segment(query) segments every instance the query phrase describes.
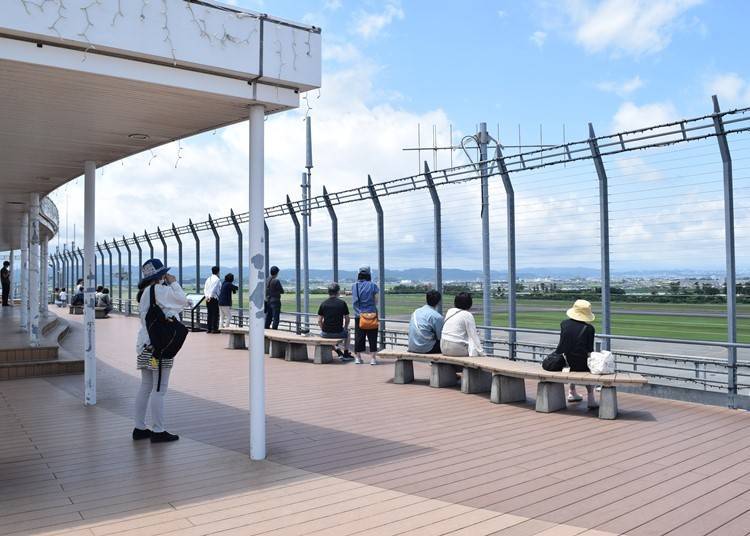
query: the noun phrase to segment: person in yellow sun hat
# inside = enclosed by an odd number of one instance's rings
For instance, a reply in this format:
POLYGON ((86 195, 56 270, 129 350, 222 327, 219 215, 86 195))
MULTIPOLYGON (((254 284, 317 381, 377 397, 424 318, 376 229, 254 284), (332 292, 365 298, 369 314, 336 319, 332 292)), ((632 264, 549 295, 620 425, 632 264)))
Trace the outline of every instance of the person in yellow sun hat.
MULTIPOLYGON (((587 362, 589 354, 594 350, 595 327, 590 323, 596 318, 592 311, 590 302, 579 299, 566 312, 568 318, 561 323, 560 337, 556 352, 564 355, 571 372, 590 372, 587 362)), ((583 399, 576 391, 576 385, 571 383, 569 387, 568 402, 579 402, 583 399)), ((588 407, 592 409, 598 407, 594 394, 593 386, 587 384, 588 407)))

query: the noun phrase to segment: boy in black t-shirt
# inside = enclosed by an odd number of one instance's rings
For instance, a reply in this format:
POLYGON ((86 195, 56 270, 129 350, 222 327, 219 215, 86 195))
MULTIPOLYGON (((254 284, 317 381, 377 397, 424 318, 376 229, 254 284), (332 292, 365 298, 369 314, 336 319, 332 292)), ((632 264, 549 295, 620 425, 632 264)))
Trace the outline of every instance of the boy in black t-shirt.
POLYGON ((342 362, 350 361, 354 359, 349 350, 349 329, 350 317, 349 309, 345 301, 339 297, 340 291, 340 287, 337 283, 333 283, 328 286, 329 298, 322 303, 318 310, 318 324, 321 330, 321 337, 326 338, 336 339, 340 338, 344 339, 344 352, 337 345, 334 349, 342 362))

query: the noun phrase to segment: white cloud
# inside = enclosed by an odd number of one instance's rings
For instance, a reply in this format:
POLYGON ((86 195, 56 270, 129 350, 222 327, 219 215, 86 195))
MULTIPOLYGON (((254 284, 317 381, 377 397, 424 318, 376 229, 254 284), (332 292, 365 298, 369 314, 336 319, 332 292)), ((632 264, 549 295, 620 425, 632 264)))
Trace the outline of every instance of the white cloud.
POLYGON ((367 39, 373 38, 379 35, 381 31, 389 25, 395 20, 404 20, 405 14, 399 2, 395 0, 392 0, 386 3, 382 12, 376 13, 361 11, 355 16, 354 25, 354 31, 358 34, 367 39))
POLYGON ((328 42, 322 51, 323 59, 335 61, 341 63, 349 63, 361 59, 361 53, 357 47, 351 43, 347 42, 338 43, 332 42, 328 42))
POLYGON ((545 42, 547 37, 547 33, 542 31, 535 31, 530 37, 531 42, 535 44, 537 47, 542 48, 545 42))
POLYGON ((629 101, 622 104, 615 114, 613 119, 612 130, 614 132, 633 130, 650 126, 674 121, 678 119, 678 115, 674 105, 670 102, 659 102, 647 104, 639 106, 629 101))
POLYGON ((507 14, 507 12, 503 10, 498 10, 497 13, 498 18, 504 18, 507 14))
POLYGON ((337 10, 342 7, 342 1, 340 0, 325 0, 324 3, 324 8, 333 11, 337 10))
POLYGON ((638 74, 632 78, 620 82, 606 81, 596 84, 597 89, 606 92, 614 93, 619 96, 624 97, 644 86, 644 83, 638 74))
POLYGON ((750 84, 736 73, 727 73, 714 76, 707 84, 706 88, 710 94, 716 94, 722 107, 735 106, 744 106, 750 104, 750 84))
POLYGON ((549 8, 562 12, 565 24, 572 33, 576 42, 583 46, 589 52, 611 51, 616 54, 625 54, 637 56, 659 52, 668 46, 676 30, 688 24, 682 19, 686 12, 702 2, 702 0, 604 0, 595 4, 588 0, 569 0, 565 2, 544 4, 549 8))

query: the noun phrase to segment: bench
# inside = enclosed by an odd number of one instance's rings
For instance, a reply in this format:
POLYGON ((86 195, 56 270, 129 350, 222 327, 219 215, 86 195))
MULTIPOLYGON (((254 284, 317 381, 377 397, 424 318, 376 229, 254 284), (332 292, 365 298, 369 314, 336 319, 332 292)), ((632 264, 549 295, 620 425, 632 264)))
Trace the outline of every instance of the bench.
POLYGON ((83 313, 83 309, 84 309, 83 305, 70 305, 69 308, 69 314, 78 315, 82 315, 83 313))
POLYGON ((95 307, 95 319, 103 319, 108 317, 107 307, 95 307))
POLYGON ((616 385, 634 386, 647 384, 647 380, 642 375, 631 373, 621 373, 602 375, 580 372, 551 372, 543 370, 540 364, 488 357, 453 357, 440 354, 419 354, 400 349, 386 349, 377 353, 379 357, 396 359, 395 365, 394 384, 412 383, 414 379, 413 362, 418 361, 431 364, 430 386, 438 388, 455 386, 458 382, 458 370, 461 370, 461 391, 468 394, 490 391, 490 402, 499 403, 525 402, 526 398, 525 379, 538 380, 536 404, 536 411, 546 413, 557 411, 567 407, 564 384, 602 385, 599 407, 599 419, 615 419, 618 411, 616 392, 616 385))
MULTIPOLYGON (((318 364, 327 364, 333 362, 333 350, 335 346, 343 341, 343 339, 331 339, 314 336, 307 336, 283 331, 266 329, 264 333, 265 346, 263 351, 273 358, 283 358, 287 361, 308 361, 307 345, 313 345, 315 349, 313 363, 318 364)), ((229 349, 247 349, 245 337, 248 333, 248 328, 244 327, 221 328, 221 332, 229 334, 229 349)))

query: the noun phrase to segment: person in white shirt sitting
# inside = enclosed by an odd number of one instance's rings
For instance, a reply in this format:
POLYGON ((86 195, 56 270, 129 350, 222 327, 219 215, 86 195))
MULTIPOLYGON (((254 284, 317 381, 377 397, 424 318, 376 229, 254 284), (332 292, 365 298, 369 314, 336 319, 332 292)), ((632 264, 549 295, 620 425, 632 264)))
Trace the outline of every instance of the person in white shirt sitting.
POLYGON ((442 330, 440 342, 441 354, 458 357, 468 357, 483 356, 482 344, 477 332, 475 320, 470 310, 473 303, 471 293, 461 292, 454 298, 454 308, 449 309, 446 314, 442 330))
POLYGON ((221 281, 219 277, 220 268, 217 265, 211 268, 212 274, 206 280, 204 284, 204 293, 207 310, 207 333, 219 333, 219 296, 221 288, 221 281))

